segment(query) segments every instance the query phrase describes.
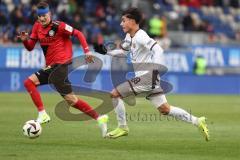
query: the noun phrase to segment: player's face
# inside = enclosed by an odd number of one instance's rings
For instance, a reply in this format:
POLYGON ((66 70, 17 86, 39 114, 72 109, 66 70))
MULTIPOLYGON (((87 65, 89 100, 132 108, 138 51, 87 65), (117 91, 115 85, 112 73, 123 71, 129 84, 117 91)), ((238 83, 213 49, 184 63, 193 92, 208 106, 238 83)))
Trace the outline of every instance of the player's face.
POLYGON ((40 16, 38 16, 38 20, 43 26, 47 26, 50 22, 51 20, 51 16, 50 12, 47 13, 40 16))
POLYGON ((125 34, 126 33, 132 32, 131 31, 134 25, 135 26, 136 25, 135 20, 125 17, 127 16, 122 16, 121 23, 120 24, 125 34))

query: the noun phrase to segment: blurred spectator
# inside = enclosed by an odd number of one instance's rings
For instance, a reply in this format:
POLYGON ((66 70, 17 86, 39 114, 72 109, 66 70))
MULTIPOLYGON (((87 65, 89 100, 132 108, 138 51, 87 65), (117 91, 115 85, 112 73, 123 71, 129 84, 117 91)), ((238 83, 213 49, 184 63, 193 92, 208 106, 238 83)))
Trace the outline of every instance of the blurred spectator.
POLYGON ((202 22, 202 27, 203 31, 207 32, 208 33, 213 33, 214 29, 213 25, 210 24, 209 21, 205 20, 203 21, 202 22))
POLYGON ((179 0, 179 4, 182 5, 194 8, 200 8, 201 6, 200 0, 179 0))
POLYGON ((100 20, 105 20, 106 16, 105 10, 102 4, 98 4, 96 9, 95 14, 96 18, 100 20))
POLYGON ((111 30, 109 30, 106 22, 105 21, 101 21, 100 23, 99 21, 99 26, 102 34, 105 35, 110 35, 112 33, 111 30))
POLYGON ((236 33, 236 40, 239 41, 240 41, 240 31, 239 29, 236 33))
POLYGON ((16 27, 25 22, 24 21, 24 20, 20 6, 19 6, 17 7, 13 10, 13 11, 10 16, 11 20, 11 23, 16 27))
POLYGON ((214 0, 214 2, 213 2, 215 6, 226 7, 230 6, 235 8, 239 8, 240 3, 239 0, 214 0))
POLYGON ((234 7, 235 8, 239 8, 239 0, 230 0, 230 6, 234 7))
POLYGON ((166 30, 166 24, 164 24, 165 22, 161 19, 159 15, 155 14, 149 21, 149 29, 148 31, 150 36, 154 38, 158 38, 163 37, 165 33, 164 33, 166 30))
POLYGON ((214 4, 214 0, 200 0, 201 5, 206 6, 213 6, 214 4))
POLYGON ((161 20, 163 21, 163 24, 162 37, 156 39, 159 43, 161 47, 165 50, 170 48, 171 44, 171 41, 169 37, 168 38, 167 25, 167 20, 165 16, 162 16, 161 20))
POLYGON ((6 17, 0 10, 0 26, 6 25, 8 22, 6 17))
POLYGON ((183 17, 183 23, 182 21, 183 27, 183 29, 186 31, 192 31, 193 29, 193 21, 192 17, 190 13, 187 14, 187 15, 183 17))
POLYGON ((71 21, 70 17, 67 12, 66 10, 62 10, 59 15, 59 20, 63 21, 69 24, 71 23, 71 21))
POLYGON ((202 56, 197 56, 195 60, 193 68, 193 72, 197 75, 202 75, 206 74, 207 64, 207 63, 206 59, 202 56))
POLYGON ((61 0, 59 3, 58 7, 57 8, 57 13, 61 13, 66 12, 64 13, 69 13, 70 9, 70 4, 69 6, 68 0, 61 0))
POLYGON ((180 14, 179 6, 175 6, 173 11, 168 12, 166 15, 166 16, 169 21, 169 23, 167 23, 167 28, 170 30, 174 30, 174 31, 178 30, 182 30, 181 24, 182 22, 182 16, 180 14))
POLYGON ((101 32, 101 30, 99 24, 95 22, 93 27, 91 31, 91 41, 90 42, 92 43, 103 44, 103 40, 104 42, 103 37, 103 36, 101 32))
POLYGON ((28 20, 29 24, 33 24, 35 22, 37 18, 36 9, 37 9, 35 5, 33 5, 29 14, 29 19, 28 20))
POLYGON ((206 20, 202 21, 196 13, 188 13, 183 19, 182 23, 183 25, 184 30, 187 31, 199 31, 206 32, 210 33, 213 32, 213 26, 206 20))
POLYGON ((167 25, 166 18, 164 16, 160 17, 160 16, 156 14, 156 15, 153 16, 149 21, 149 29, 148 31, 150 36, 155 39, 155 40, 159 42, 160 46, 162 46, 164 49, 168 49, 170 46, 171 42, 169 38, 168 39, 167 30, 167 25))
POLYGON ((81 31, 82 30, 82 26, 80 26, 84 23, 80 15, 79 14, 75 14, 73 18, 73 23, 71 23, 72 27, 77 29, 81 31))
MULTIPOLYGON (((102 38, 107 39, 114 37, 122 36, 122 30, 120 26, 121 11, 121 7, 130 7, 133 3, 144 11, 145 21, 150 19, 148 26, 141 25, 141 27, 149 31, 149 34, 158 38, 159 42, 168 42, 164 40, 168 38, 167 29, 177 31, 200 31, 210 33, 209 40, 224 42, 230 39, 234 40, 239 40, 239 34, 238 27, 240 23, 239 9, 239 0, 157 0, 127 1, 109 0, 46 0, 50 3, 53 19, 57 19, 65 21, 74 27, 82 30, 90 42, 92 42, 94 37, 101 41, 102 38), (153 13, 161 13, 162 17, 154 17, 153 13)), ((17 42, 14 36, 19 30, 24 30, 29 29, 36 19, 36 4, 41 0, 4 0, 0 2, 0 35, 1 43, 17 42)))
POLYGON ((10 29, 9 27, 6 27, 5 31, 3 32, 0 38, 0 42, 4 44, 5 43, 9 43, 10 41, 10 33, 9 35, 10 31, 9 33, 10 29))
POLYGON ((192 31, 205 31, 206 30, 205 27, 202 22, 198 15, 196 13, 192 13, 191 16, 191 17, 193 21, 193 26, 192 31))
POLYGON ((70 14, 72 14, 76 12, 77 8, 77 4, 75 0, 69 0, 69 10, 70 14))

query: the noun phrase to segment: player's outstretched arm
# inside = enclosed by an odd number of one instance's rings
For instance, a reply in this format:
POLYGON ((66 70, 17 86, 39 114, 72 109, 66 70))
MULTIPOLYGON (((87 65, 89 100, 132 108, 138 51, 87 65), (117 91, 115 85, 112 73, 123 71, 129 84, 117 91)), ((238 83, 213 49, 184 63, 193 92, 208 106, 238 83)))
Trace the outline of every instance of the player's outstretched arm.
POLYGON ((16 36, 23 42, 23 43, 26 49, 29 51, 33 50, 34 47, 36 43, 36 40, 31 39, 29 38, 29 34, 27 32, 23 31, 21 32, 16 36))
POLYGON ((127 52, 121 49, 114 49, 116 50, 112 50, 108 52, 107 53, 107 54, 115 57, 126 57, 127 56, 127 52))
POLYGON ((94 61, 94 59, 89 49, 88 44, 85 37, 82 32, 76 29, 74 29, 73 34, 73 36, 77 37, 82 46, 84 52, 86 56, 85 59, 87 63, 93 63, 94 61))
POLYGON ((108 55, 116 57, 126 57, 126 54, 124 50, 120 49, 116 49, 109 51, 107 49, 104 44, 96 44, 95 42, 94 47, 94 51, 100 54, 105 55, 107 54, 108 55))

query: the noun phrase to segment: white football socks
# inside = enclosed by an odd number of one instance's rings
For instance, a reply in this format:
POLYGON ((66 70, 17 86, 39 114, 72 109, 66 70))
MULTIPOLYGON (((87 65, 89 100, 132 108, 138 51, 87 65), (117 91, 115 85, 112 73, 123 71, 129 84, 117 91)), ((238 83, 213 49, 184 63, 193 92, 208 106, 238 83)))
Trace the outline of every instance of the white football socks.
POLYGON ((117 116, 118 126, 119 127, 125 127, 127 126, 126 117, 126 113, 124 103, 122 99, 120 98, 112 98, 112 103, 114 107, 114 110, 117 116))
POLYGON ((46 112, 47 111, 43 110, 38 112, 40 116, 41 115, 46 114, 46 112))
POLYGON ((197 126, 198 124, 198 118, 190 114, 186 111, 180 108, 172 106, 170 106, 170 111, 168 115, 176 118, 177 119, 190 123, 191 123, 197 126))
MULTIPOLYGON (((173 117, 179 120, 185 121, 186 122, 191 123, 196 126, 198 125, 198 118, 193 115, 192 115, 186 111, 178 107, 171 106, 170 109, 170 111, 168 115, 173 117)), ((127 126, 126 117, 126 113, 124 103, 122 99, 120 98, 112 98, 112 103, 114 107, 114 110, 117 116, 118 126, 119 127, 125 127, 127 126)))

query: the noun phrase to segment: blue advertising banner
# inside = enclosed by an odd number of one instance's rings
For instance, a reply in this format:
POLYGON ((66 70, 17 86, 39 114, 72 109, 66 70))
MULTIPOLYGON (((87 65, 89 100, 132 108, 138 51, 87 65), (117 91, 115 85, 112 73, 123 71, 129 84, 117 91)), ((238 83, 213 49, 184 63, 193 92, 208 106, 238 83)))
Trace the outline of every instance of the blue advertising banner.
MULTIPOLYGON (((206 58, 209 67, 240 67, 240 47, 232 46, 214 46, 192 46, 186 51, 166 51, 165 58, 165 63, 168 69, 168 73, 163 77, 173 84, 173 93, 182 93, 186 94, 197 93, 228 94, 240 94, 240 75, 216 76, 197 76, 192 74, 193 63, 196 56, 200 55, 206 58)), ((41 68, 44 67, 45 63, 44 56, 41 49, 37 48, 30 52, 22 47, 0 47, 0 78, 1 76, 0 91, 6 91, 4 92, 15 91, 24 91, 23 82, 27 77, 41 68)), ((96 81, 92 83, 85 83, 82 79, 85 73, 85 67, 81 67, 70 75, 70 79, 74 85, 75 84, 94 89, 99 90, 109 91, 113 88, 110 76, 111 64, 111 56, 102 56, 98 54, 94 54, 103 61, 102 71, 98 75, 96 81)), ((74 48, 74 56, 83 55, 81 48, 74 48)), ((44 91, 52 91, 51 87, 39 87, 44 91)), ((123 67, 125 62, 119 61, 119 63, 123 63, 123 67)))
MULTIPOLYGON (((198 76, 191 74, 173 74, 169 73, 164 75, 163 79, 169 82, 173 85, 173 89, 171 93, 190 94, 240 94, 240 76, 235 76, 231 75, 225 76, 198 76)), ((37 71, 33 69, 22 70, 20 69, 12 69, 10 70, 0 70, 1 83, 0 84, 0 92, 5 92, 26 91, 23 85, 23 81, 30 75, 37 71)), ((113 88, 112 80, 110 76, 110 71, 101 71, 97 76, 95 81, 91 83, 87 83, 83 80, 85 75, 85 70, 79 70, 70 74, 69 78, 73 85, 80 86, 85 88, 89 88, 89 90, 97 90, 106 91, 110 92, 113 88)), ((54 91, 49 85, 38 87, 42 91, 54 91)))
MULTIPOLYGON (((201 46, 192 46, 185 51, 165 51, 165 63, 170 73, 171 72, 182 72, 187 73, 192 72, 193 65, 195 58, 199 55, 203 56, 207 61, 207 65, 210 67, 240 67, 240 47, 234 46, 215 46, 217 45, 207 46, 205 45, 201 46)), ((40 48, 37 48, 30 52, 22 47, 0 47, 0 54, 1 52, 0 61, 0 68, 21 68, 23 69, 40 68, 44 67, 45 62, 44 57, 40 48)), ((102 56, 98 54, 94 54, 103 60, 104 65, 104 69, 108 69, 110 63, 111 65, 111 58, 108 56, 102 56)), ((84 55, 81 48, 74 48, 74 56, 84 55)))
POLYGON ((197 45, 199 46, 192 46, 190 47, 193 57, 194 58, 199 55, 203 56, 207 61, 208 66, 213 67, 240 67, 240 47, 238 46, 229 46, 205 45, 201 46, 197 45))

